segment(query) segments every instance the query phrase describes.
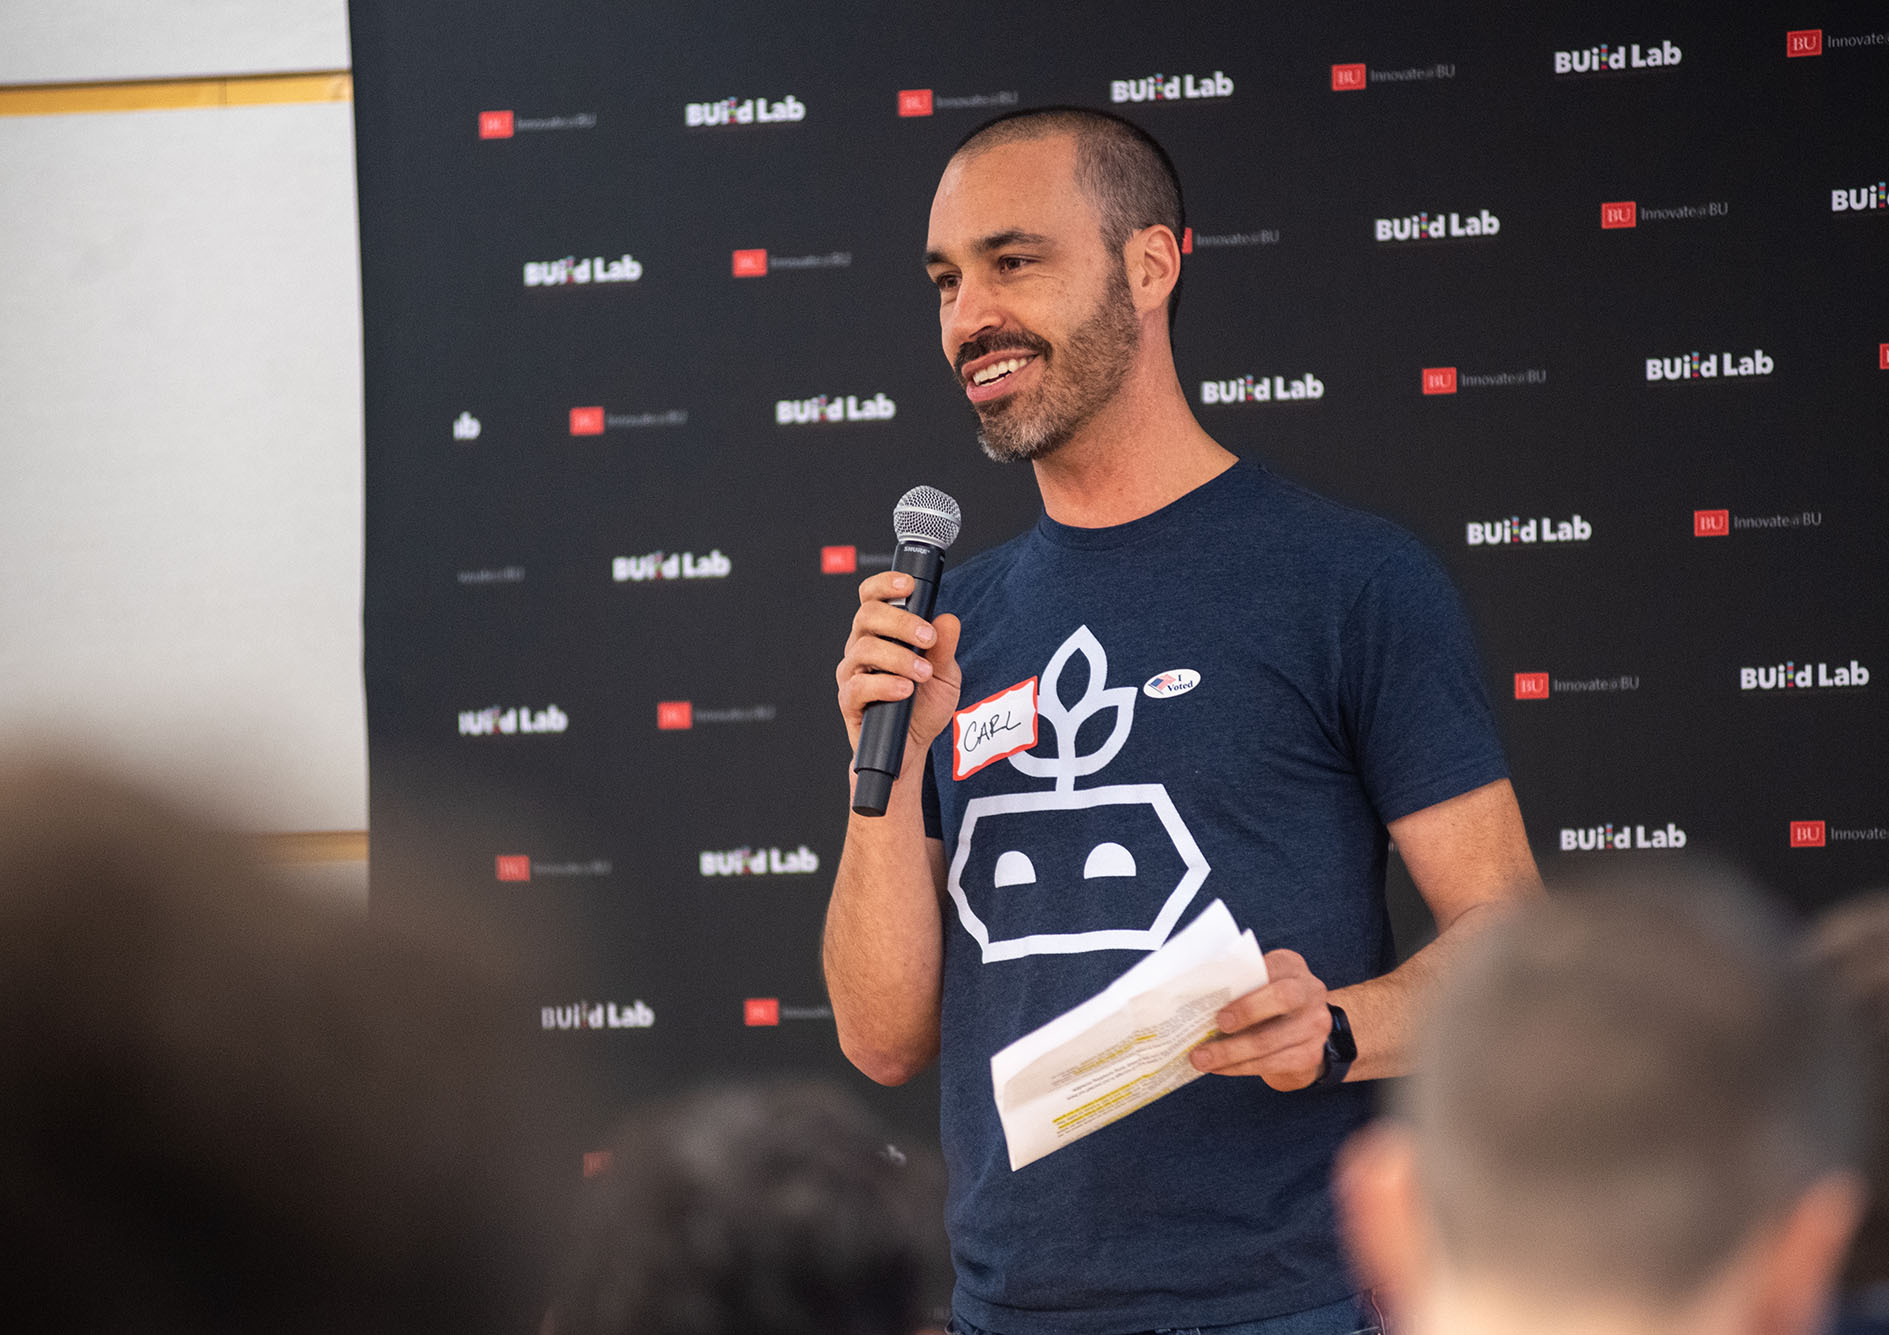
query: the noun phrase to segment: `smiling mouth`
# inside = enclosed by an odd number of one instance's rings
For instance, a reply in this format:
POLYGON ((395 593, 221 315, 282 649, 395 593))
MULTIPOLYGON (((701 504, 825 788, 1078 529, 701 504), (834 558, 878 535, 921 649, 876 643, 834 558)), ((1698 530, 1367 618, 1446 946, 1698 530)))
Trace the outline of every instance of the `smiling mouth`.
POLYGON ((970 384, 981 387, 991 385, 1015 372, 1035 358, 1031 355, 999 361, 981 369, 970 377, 970 384))

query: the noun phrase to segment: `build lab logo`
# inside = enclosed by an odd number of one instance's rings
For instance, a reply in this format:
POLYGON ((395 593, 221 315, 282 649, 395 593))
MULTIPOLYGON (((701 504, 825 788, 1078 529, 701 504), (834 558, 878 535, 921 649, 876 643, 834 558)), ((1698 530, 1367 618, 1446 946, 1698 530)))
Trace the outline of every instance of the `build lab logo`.
POLYGON ((549 704, 542 708, 493 706, 478 710, 458 712, 458 735, 479 737, 524 734, 563 734, 569 726, 569 717, 556 704, 549 704))
POLYGON ((822 395, 805 399, 777 401, 775 405, 775 421, 777 425, 793 425, 889 421, 896 415, 897 407, 894 401, 882 392, 867 398, 850 395, 822 395))
POLYGON ((1380 243, 1430 242, 1493 237, 1501 231, 1501 223, 1499 217, 1484 207, 1475 213, 1441 212, 1376 218, 1373 223, 1375 240, 1380 243))
POLYGON ((1672 357, 1649 357, 1645 359, 1645 377, 1648 382, 1692 381, 1719 378, 1761 378, 1770 376, 1774 369, 1774 359, 1759 348, 1748 354, 1729 352, 1700 354, 1696 351, 1672 357))
POLYGON ((1558 76, 1617 73, 1631 71, 1670 68, 1681 63, 1683 51, 1670 40, 1662 40, 1658 45, 1633 43, 1622 45, 1600 45, 1572 50, 1558 50, 1553 53, 1553 72, 1558 76))
POLYGON ((1831 191, 1831 212, 1871 212, 1889 209, 1889 182, 1880 181, 1859 187, 1836 188, 1831 191))
POLYGON ((1466 540, 1468 546, 1499 546, 1582 543, 1592 539, 1592 525, 1577 513, 1566 520, 1557 521, 1547 516, 1524 518, 1517 516, 1491 521, 1467 521, 1466 540))
POLYGON ((598 1030, 645 1029, 653 1027, 656 1018, 652 1008, 640 999, 626 1005, 614 1002, 598 1003, 580 1001, 567 1005, 545 1006, 541 1008, 541 1028, 545 1030, 598 1030))
POLYGON ((523 266, 523 282, 525 287, 561 287, 579 285, 631 283, 639 281, 645 272, 643 264, 626 253, 616 258, 567 256, 556 260, 526 262, 523 266))
POLYGON ((806 875, 816 873, 821 865, 820 858, 804 843, 795 848, 784 850, 778 847, 743 847, 724 851, 704 851, 699 854, 699 870, 702 877, 751 877, 773 875, 806 875))
POLYGON ((1559 848, 1561 852, 1622 851, 1684 848, 1688 841, 1687 833, 1668 820, 1662 828, 1636 824, 1605 825, 1582 827, 1562 827, 1559 831, 1559 848))
POLYGON ((708 128, 795 123, 805 119, 808 109, 794 94, 788 94, 776 100, 764 97, 728 98, 712 102, 692 102, 685 105, 685 128, 708 128))
POLYGON ((1832 688, 1855 689, 1868 685, 1871 678, 1870 670, 1853 658, 1846 664, 1832 665, 1823 661, 1799 663, 1793 660, 1761 666, 1739 668, 1739 689, 1743 692, 1802 692, 1832 688))
POLYGON ((535 876, 541 880, 574 877, 601 877, 611 875, 612 863, 605 859, 535 859, 527 854, 500 854, 495 856, 495 877, 500 882, 531 883, 535 876))
POLYGON ((1309 372, 1292 378, 1282 375, 1246 375, 1235 379, 1202 381, 1200 388, 1200 403, 1204 406, 1257 403, 1298 402, 1316 401, 1324 397, 1326 387, 1318 377, 1309 372))
POLYGON ((616 582, 642 583, 687 580, 720 579, 728 577, 732 570, 732 560, 716 548, 706 554, 653 552, 638 556, 619 556, 612 559, 612 579, 616 582))
POLYGON ((1222 71, 1216 69, 1212 74, 1203 76, 1154 74, 1137 78, 1113 80, 1110 84, 1110 101, 1117 104, 1128 103, 1211 100, 1224 100, 1231 97, 1235 88, 1234 81, 1222 71))

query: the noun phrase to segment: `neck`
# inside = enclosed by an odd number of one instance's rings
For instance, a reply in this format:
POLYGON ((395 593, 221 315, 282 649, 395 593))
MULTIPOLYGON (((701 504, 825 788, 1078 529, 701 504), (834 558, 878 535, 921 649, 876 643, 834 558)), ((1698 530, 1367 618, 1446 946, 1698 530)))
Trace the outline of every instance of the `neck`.
POLYGON ((1523 1330, 1532 1335, 1743 1335, 1759 1330, 1736 1286, 1716 1285, 1676 1309, 1649 1306, 1603 1294, 1590 1299, 1579 1296, 1524 1293, 1487 1284, 1471 1285, 1439 1285, 1412 1307, 1408 1329, 1416 1335, 1510 1335, 1523 1330))
POLYGON ((1105 527, 1129 522, 1161 509, 1226 470, 1237 458, 1212 439, 1194 419, 1175 372, 1164 326, 1143 325, 1141 342, 1131 369, 1114 398, 1062 447, 1033 465, 1047 514, 1057 522, 1076 527, 1105 527))

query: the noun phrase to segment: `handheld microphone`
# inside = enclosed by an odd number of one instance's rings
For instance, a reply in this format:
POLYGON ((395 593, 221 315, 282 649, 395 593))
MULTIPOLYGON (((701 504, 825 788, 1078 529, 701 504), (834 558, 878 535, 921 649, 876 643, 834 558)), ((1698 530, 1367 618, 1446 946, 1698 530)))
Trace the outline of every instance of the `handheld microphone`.
MULTIPOLYGON (((944 552, 961 533, 961 508, 953 498, 930 486, 917 486, 906 493, 894 508, 893 525, 898 544, 892 569, 910 575, 914 581, 913 593, 892 603, 928 621, 931 617, 944 564, 944 552)), ((910 695, 896 700, 875 702, 865 707, 854 766, 856 779, 852 810, 864 816, 883 816, 894 781, 899 776, 913 699, 910 695)))

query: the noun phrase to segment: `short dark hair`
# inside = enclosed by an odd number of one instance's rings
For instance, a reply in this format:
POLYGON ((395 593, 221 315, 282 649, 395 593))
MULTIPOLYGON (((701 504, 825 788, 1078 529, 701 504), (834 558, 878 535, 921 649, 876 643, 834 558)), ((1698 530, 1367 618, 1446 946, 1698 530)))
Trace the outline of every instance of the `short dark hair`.
MULTIPOLYGON (((1075 137, 1077 180, 1097 210, 1103 244, 1117 259, 1130 236, 1149 226, 1166 225, 1180 242, 1186 232, 1184 201, 1179 176, 1168 154, 1146 130, 1119 116, 1089 108, 1052 106, 1011 112, 976 127, 959 142, 953 156, 979 152, 1005 144, 1065 134, 1075 137)), ((1170 330, 1178 309, 1181 287, 1179 274, 1167 304, 1170 330)))
POLYGON ((1870 1200, 1853 1245, 1843 1282, 1852 1290, 1889 1283, 1889 1130, 1889 998, 1889 891, 1876 891, 1830 909, 1817 921, 1809 939, 1808 954, 1812 967, 1829 975, 1850 1026, 1869 1053, 1878 1112, 1871 1120, 1875 1133, 1867 1174, 1870 1200))
POLYGON ((587 1183, 571 1258, 554 1294, 551 1325, 555 1335, 908 1335, 919 1327, 933 1237, 942 1242, 942 1179, 929 1157, 892 1150, 885 1133, 855 1100, 834 1087, 811 1084, 701 1091, 650 1107, 631 1117, 615 1138, 608 1168, 587 1183))
POLYGON ((575 1158, 556 1136, 568 1093, 541 1065, 545 1046, 523 1022, 530 995, 512 996, 498 942, 468 944, 452 921, 404 927, 261 882, 246 850, 143 792, 66 763, 0 763, 0 1176, 0 1237, 7 1257, 0 1304, 23 1329, 140 1332, 506 1332, 531 1329, 542 1312, 553 1245, 577 1181, 575 1158))
POLYGON ((1815 1181, 1858 1165, 1863 1109, 1857 1070, 1827 994, 1794 958, 1784 922, 1754 895, 1722 885, 1627 884, 1563 893, 1520 910, 1470 943, 1433 1006, 1396 1107, 1414 1135, 1418 1191, 1445 1259, 1466 1271, 1541 1293, 1608 1294, 1659 1305, 1683 1303, 1714 1278, 1758 1229, 1782 1216, 1815 1181))

